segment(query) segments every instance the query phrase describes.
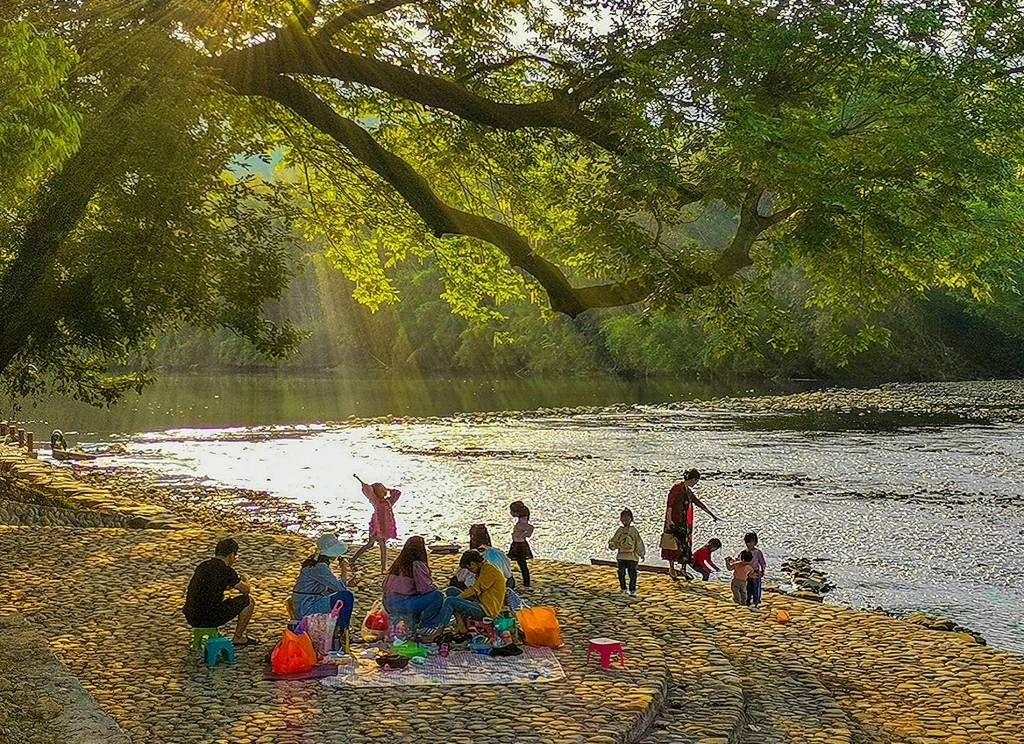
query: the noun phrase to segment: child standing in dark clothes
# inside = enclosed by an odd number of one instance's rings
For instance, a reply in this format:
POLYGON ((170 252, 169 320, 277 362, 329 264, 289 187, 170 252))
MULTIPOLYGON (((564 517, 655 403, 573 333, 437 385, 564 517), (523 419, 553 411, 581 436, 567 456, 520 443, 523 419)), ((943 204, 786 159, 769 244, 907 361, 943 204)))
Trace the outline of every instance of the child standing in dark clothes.
POLYGON ((747 550, 752 554, 751 571, 747 581, 747 590, 746 605, 758 608, 761 602, 762 586, 762 581, 766 568, 766 563, 763 553, 758 548, 758 536, 756 532, 749 532, 744 535, 744 540, 747 550))
POLYGON ((534 531, 534 527, 529 523, 530 511, 522 501, 515 501, 510 506, 510 514, 517 520, 512 531, 512 543, 507 555, 518 564, 522 577, 522 586, 528 589, 531 585, 530 575, 527 561, 534 557, 528 541, 534 531))

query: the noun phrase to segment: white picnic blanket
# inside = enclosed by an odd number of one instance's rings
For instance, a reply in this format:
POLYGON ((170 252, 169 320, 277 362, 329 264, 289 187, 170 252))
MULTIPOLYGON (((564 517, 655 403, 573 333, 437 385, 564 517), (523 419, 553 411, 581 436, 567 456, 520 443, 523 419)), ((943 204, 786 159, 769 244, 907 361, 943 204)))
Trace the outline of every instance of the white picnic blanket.
POLYGON ((384 671, 374 662, 375 650, 369 650, 356 657, 356 663, 339 667, 338 675, 322 679, 322 684, 331 687, 374 687, 448 685, 500 685, 547 682, 565 679, 564 671, 551 649, 523 646, 523 655, 508 657, 493 657, 468 651, 453 652, 446 658, 435 655, 428 656, 424 665, 409 664, 403 669, 384 671))

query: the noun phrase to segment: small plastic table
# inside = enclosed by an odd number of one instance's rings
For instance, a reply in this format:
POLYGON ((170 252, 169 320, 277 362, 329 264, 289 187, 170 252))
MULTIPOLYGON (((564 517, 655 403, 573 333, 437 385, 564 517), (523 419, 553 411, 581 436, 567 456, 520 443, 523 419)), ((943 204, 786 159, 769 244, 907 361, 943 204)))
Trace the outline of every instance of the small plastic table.
POLYGON ((589 663, 592 652, 597 652, 600 656, 601 666, 606 669, 610 667, 612 654, 617 654, 620 662, 620 666, 624 666, 624 657, 622 649, 621 642, 607 638, 594 638, 589 641, 587 656, 587 663, 589 663))

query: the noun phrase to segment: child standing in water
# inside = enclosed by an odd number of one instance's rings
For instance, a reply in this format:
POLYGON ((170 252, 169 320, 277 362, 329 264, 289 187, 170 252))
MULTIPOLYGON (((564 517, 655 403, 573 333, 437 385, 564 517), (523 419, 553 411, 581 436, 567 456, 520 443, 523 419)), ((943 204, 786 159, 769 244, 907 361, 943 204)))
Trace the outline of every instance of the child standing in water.
POLYGON ((752 554, 751 572, 747 580, 747 592, 746 605, 753 607, 759 607, 761 602, 762 588, 762 581, 766 568, 766 563, 763 553, 758 548, 758 536, 756 532, 749 532, 744 535, 744 540, 747 550, 752 554))
POLYGON ((353 475, 361 484, 362 492, 373 506, 374 512, 369 524, 369 541, 358 550, 352 558, 352 564, 367 550, 377 543, 380 549, 381 570, 382 574, 387 572, 387 540, 397 538, 397 528, 393 508, 402 493, 396 489, 389 489, 380 482, 368 484, 357 475, 353 475))
POLYGON ((614 534, 609 542, 609 549, 617 549, 618 578, 622 595, 627 592, 626 578, 627 572, 629 577, 629 586, 628 591, 631 596, 636 596, 637 576, 637 568, 639 561, 645 557, 646 549, 638 530, 633 526, 633 515, 630 509, 623 509, 620 515, 621 525, 614 534))
POLYGON ((733 572, 733 576, 731 584, 731 589, 735 603, 739 605, 746 605, 747 601, 747 581, 752 569, 752 563, 753 557, 750 551, 743 549, 736 560, 730 557, 726 558, 726 567, 733 572))
POLYGON ((510 506, 510 514, 517 520, 513 527, 512 534, 512 541, 508 554, 509 558, 516 561, 522 576, 522 584, 525 589, 531 586, 530 574, 527 561, 534 557, 528 541, 534 531, 534 527, 529 523, 530 511, 522 501, 514 501, 510 506))

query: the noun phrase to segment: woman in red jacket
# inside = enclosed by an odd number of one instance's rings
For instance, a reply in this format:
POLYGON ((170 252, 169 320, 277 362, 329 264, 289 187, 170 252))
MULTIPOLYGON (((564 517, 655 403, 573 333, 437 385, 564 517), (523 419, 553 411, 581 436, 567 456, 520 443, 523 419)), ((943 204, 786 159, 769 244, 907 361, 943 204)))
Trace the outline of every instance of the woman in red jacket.
POLYGON ((675 539, 675 548, 662 546, 661 557, 669 562, 669 575, 674 579, 680 578, 674 564, 680 562, 685 580, 692 579, 686 568, 692 559, 692 543, 694 512, 695 505, 712 517, 715 522, 719 520, 695 495, 691 488, 700 480, 700 473, 695 469, 690 469, 684 475, 683 481, 675 483, 670 490, 667 498, 664 528, 664 532, 670 534, 675 539))

